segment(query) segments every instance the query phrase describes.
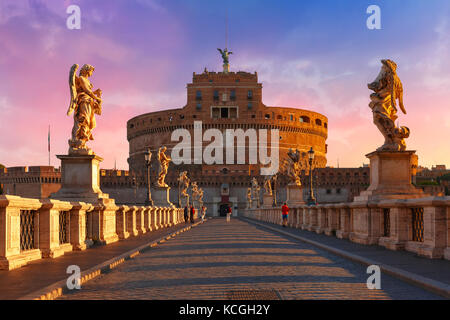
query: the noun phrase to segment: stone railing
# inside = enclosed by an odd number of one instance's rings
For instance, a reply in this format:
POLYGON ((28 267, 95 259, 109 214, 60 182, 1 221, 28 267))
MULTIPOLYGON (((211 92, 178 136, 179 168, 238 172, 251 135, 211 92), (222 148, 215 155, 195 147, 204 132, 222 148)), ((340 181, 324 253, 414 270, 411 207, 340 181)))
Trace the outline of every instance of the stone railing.
MULTIPOLYGON (((290 208, 288 219, 288 226, 311 231, 350 240, 357 243, 369 245, 380 245, 392 250, 405 250, 430 258, 444 258, 450 260, 450 197, 429 197, 428 198, 401 200, 390 200, 373 203, 346 203, 309 206, 299 206, 290 208)), ((257 209, 248 209, 244 212, 244 216, 250 218, 276 224, 282 224, 281 208, 261 208, 257 209)))
POLYGON ((133 236, 137 236, 155 230, 176 225, 183 221, 183 210, 178 208, 146 206, 118 206, 108 199, 102 200, 95 204, 44 199, 44 200, 31 199, 8 195, 0 197, 0 269, 12 270, 34 260, 48 257, 53 258, 63 255, 66 251, 79 250, 84 250, 95 242, 106 244, 133 236))

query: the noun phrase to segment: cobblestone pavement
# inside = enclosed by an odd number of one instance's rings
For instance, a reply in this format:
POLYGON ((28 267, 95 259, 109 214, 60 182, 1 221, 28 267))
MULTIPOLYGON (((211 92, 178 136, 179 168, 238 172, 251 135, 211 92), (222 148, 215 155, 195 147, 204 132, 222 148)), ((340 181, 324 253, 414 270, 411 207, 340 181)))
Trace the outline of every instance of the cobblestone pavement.
POLYGON ((315 247, 257 227, 241 220, 233 219, 228 224, 224 218, 213 219, 130 260, 111 271, 83 285, 81 288, 63 296, 59 299, 226 299, 234 290, 276 290, 280 298, 285 299, 441 299, 438 296, 384 274, 381 275, 381 290, 368 290, 366 284, 367 278, 366 267, 319 249, 315 247))

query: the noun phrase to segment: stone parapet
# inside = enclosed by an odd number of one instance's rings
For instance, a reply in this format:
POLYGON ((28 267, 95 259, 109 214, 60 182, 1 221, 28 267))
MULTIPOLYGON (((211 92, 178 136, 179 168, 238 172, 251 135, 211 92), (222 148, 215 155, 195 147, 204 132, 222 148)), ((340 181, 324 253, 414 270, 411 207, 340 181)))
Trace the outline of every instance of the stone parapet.
MULTIPOLYGON (((450 260, 450 197, 426 197, 411 199, 391 199, 379 201, 372 201, 308 206, 304 205, 291 207, 288 225, 291 227, 324 234, 366 245, 378 245, 383 246, 390 250, 406 250, 427 258, 436 259, 442 258, 450 260)), ((244 210, 244 216, 250 218, 280 225, 281 217, 281 208, 257 208, 244 210)))
POLYGON ((31 261, 43 258, 55 258, 73 250, 84 250, 94 243, 107 244, 133 236, 138 236, 157 229, 178 224, 182 221, 182 210, 174 207, 124 206, 115 205, 114 200, 106 198, 93 203, 88 203, 76 201, 63 201, 52 199, 44 199, 40 200, 7 195, 1 195, 0 200, 0 269, 12 270, 21 267, 31 261))

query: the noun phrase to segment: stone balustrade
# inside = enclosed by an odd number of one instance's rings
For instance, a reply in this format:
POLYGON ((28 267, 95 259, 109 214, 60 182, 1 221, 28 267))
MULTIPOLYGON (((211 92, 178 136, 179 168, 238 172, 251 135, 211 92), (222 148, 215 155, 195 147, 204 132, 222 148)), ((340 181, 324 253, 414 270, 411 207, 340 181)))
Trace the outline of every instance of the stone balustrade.
POLYGON ((108 199, 103 199, 96 203, 70 202, 48 199, 39 200, 7 195, 2 195, 0 199, 0 269, 10 270, 21 267, 31 261, 43 258, 55 258, 73 250, 84 250, 95 242, 103 244, 110 243, 133 236, 138 236, 158 229, 176 225, 183 221, 183 210, 171 207, 137 206, 118 206, 108 199))
MULTIPOLYGON (((349 240, 358 243, 368 245, 379 245, 391 250, 406 250, 428 258, 444 258, 450 260, 450 197, 428 197, 415 199, 389 200, 374 202, 357 202, 308 206, 304 205, 291 207, 289 213, 288 226, 349 240)), ((282 225, 281 207, 271 208, 245 209, 244 216, 249 218, 282 225)))

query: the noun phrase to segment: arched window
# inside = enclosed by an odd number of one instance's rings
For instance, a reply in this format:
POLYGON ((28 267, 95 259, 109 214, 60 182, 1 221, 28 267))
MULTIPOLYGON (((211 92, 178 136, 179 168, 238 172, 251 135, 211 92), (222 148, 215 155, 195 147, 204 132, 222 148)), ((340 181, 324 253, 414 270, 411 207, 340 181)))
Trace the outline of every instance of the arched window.
POLYGON ((316 125, 322 126, 320 125, 322 125, 322 121, 320 119, 316 119, 315 121, 316 125))
POLYGON ((306 116, 301 116, 299 119, 300 122, 305 123, 310 123, 310 118, 306 116))

